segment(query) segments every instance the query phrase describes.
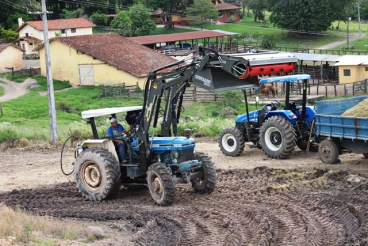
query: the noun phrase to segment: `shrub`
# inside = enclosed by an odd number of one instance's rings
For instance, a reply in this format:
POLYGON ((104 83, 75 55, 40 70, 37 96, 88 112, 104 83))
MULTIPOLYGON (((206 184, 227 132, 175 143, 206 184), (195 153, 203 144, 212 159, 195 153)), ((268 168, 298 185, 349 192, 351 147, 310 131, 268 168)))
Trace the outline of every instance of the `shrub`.
POLYGON ((2 30, 1 33, 2 37, 4 37, 7 43, 8 42, 12 42, 18 38, 18 33, 11 30, 2 30))
POLYGON ((108 22, 108 17, 104 14, 98 12, 94 13, 94 14, 90 16, 90 18, 94 24, 104 26, 106 26, 108 22))
POLYGON ((275 36, 271 35, 265 34, 267 35, 263 35, 261 42, 261 47, 263 47, 269 49, 276 46, 276 41, 275 43, 274 37, 275 36))
POLYGON ((237 21, 236 17, 233 15, 231 15, 230 20, 229 18, 227 22, 230 23, 236 23, 237 21))

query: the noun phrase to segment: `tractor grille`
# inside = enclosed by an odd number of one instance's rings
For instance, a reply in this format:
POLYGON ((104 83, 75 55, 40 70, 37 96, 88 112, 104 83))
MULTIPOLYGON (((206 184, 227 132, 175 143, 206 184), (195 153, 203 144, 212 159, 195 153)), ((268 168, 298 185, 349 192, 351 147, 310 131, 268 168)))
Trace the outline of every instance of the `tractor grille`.
POLYGON ((183 161, 193 160, 194 156, 193 151, 194 153, 194 149, 192 148, 189 149, 178 151, 179 155, 178 159, 178 163, 185 162, 183 161))

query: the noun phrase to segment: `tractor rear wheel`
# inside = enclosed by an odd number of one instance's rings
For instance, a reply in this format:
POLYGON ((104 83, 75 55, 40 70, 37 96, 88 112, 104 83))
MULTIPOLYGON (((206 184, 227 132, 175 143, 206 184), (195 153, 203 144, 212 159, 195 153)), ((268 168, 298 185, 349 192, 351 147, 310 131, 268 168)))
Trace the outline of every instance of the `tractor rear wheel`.
POLYGON ((220 133, 219 138, 219 145, 221 150, 225 155, 229 156, 233 156, 233 157, 241 155, 244 149, 245 145, 245 141, 241 132, 238 128, 234 127, 230 127, 225 129, 220 133))
POLYGON ((196 192, 201 193, 207 193, 209 194, 213 192, 215 188, 216 182, 216 170, 214 164, 211 160, 209 156, 207 154, 199 152, 195 154, 195 159, 200 161, 201 163, 202 161, 202 167, 200 171, 201 173, 201 177, 198 177, 192 180, 191 181, 192 185, 196 192))
POLYGON ((108 198, 115 194, 119 188, 121 172, 119 164, 116 159, 111 153, 104 149, 98 148, 89 148, 81 153, 77 158, 74 168, 77 186, 82 195, 92 201, 100 201, 108 198))
POLYGON ((285 118, 281 117, 274 116, 267 119, 263 124, 260 130, 260 137, 262 148, 266 155, 274 159, 285 159, 289 157, 293 150, 295 146, 296 142, 296 135, 294 127, 285 118))
POLYGON ((323 140, 319 145, 319 147, 318 154, 323 163, 330 164, 334 164, 338 162, 338 160, 339 152, 337 144, 332 140, 328 139, 327 140, 323 140))
POLYGON ((163 164, 159 163, 154 163, 149 166, 147 173, 147 181, 149 190, 154 201, 159 205, 165 206, 172 205, 174 201, 175 195, 175 189, 174 184, 172 179, 172 175, 168 167, 163 164))

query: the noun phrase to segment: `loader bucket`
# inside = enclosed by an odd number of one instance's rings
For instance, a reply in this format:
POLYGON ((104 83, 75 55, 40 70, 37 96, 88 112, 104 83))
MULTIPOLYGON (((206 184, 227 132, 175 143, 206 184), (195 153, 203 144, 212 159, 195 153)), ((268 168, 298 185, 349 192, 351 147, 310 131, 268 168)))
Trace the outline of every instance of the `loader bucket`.
POLYGON ((210 68, 203 68, 202 70, 198 70, 193 74, 192 78, 192 82, 197 86, 205 89, 215 93, 238 90, 241 89, 259 87, 259 81, 257 76, 251 77, 251 76, 244 79, 239 79, 231 74, 227 72, 220 67, 212 67, 210 68))

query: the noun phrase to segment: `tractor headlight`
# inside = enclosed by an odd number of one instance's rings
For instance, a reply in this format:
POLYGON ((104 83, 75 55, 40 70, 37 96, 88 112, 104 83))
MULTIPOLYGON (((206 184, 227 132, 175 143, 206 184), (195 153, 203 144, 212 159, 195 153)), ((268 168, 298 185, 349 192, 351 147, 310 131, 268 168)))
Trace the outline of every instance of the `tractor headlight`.
POLYGON ((173 151, 172 154, 172 158, 174 159, 178 159, 179 155, 179 152, 177 151, 173 151))

